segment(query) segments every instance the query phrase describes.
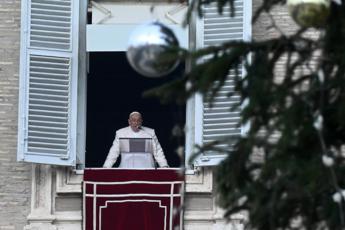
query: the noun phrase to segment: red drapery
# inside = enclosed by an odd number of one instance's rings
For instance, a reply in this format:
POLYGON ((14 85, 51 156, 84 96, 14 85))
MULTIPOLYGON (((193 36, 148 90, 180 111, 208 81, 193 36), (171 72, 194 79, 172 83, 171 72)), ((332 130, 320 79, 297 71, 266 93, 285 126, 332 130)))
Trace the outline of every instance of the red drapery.
POLYGON ((180 210, 182 202, 182 194, 184 182, 182 177, 176 169, 84 169, 83 195, 84 209, 84 230, 165 230, 182 229, 182 211, 180 210))

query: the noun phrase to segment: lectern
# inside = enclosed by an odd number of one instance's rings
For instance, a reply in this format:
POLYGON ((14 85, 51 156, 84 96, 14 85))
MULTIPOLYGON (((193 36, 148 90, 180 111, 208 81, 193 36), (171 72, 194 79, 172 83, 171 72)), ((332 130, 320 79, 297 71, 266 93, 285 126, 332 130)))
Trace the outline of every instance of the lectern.
POLYGON ((183 199, 184 179, 177 169, 173 168, 161 169, 114 169, 93 168, 84 170, 83 193, 83 222, 85 230, 170 230, 183 229, 183 213, 181 209, 183 199))

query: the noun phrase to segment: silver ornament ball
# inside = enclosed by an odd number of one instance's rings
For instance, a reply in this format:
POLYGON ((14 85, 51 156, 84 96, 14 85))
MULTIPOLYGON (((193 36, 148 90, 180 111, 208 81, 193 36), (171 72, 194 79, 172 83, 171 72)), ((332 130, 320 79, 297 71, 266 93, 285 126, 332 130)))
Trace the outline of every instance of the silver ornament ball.
POLYGON ((127 58, 132 68, 140 74, 149 77, 160 77, 168 74, 176 68, 179 62, 179 58, 171 51, 175 50, 179 45, 178 41, 171 29, 159 22, 149 22, 139 26, 134 30, 130 36, 127 49, 127 58))

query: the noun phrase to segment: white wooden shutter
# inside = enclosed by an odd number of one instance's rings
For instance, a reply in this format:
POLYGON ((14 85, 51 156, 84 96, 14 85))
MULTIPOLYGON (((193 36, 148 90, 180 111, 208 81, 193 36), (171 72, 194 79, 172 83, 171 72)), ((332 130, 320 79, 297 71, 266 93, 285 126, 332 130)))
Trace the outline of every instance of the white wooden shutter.
MULTIPOLYGON (((196 111, 201 113, 199 124, 202 124, 200 131, 195 131, 199 139, 199 143, 204 144, 229 136, 235 141, 240 136, 243 131, 242 127, 237 127, 240 117, 240 108, 236 111, 230 111, 231 106, 239 102, 240 96, 229 98, 225 95, 234 90, 234 70, 230 70, 225 84, 220 90, 214 99, 212 108, 206 101, 206 98, 201 98, 196 111)), ((225 7, 222 15, 218 14, 217 8, 216 4, 209 5, 204 7, 204 15, 203 19, 199 21, 197 28, 197 32, 200 37, 198 43, 199 48, 220 44, 227 41, 234 40, 249 40, 251 36, 251 10, 252 5, 250 0, 235 0, 235 16, 230 18, 230 6, 225 7)), ((211 151, 203 154, 195 160, 195 166, 211 166, 217 164, 226 157, 226 155, 211 151)), ((217 147, 225 148, 229 150, 229 145, 217 145, 217 147)), ((240 74, 243 74, 243 67, 238 69, 240 74)))
POLYGON ((22 1, 21 42, 19 109, 18 142, 18 160, 30 162, 63 165, 76 165, 76 126, 77 104, 78 56, 79 1, 71 0, 29 0, 22 1))

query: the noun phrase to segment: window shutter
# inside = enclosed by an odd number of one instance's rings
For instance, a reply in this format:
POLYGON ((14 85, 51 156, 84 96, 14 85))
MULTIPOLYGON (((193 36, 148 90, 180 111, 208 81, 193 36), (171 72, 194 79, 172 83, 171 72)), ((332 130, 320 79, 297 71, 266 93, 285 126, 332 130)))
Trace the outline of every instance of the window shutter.
MULTIPOLYGON (((250 39, 251 33, 251 1, 245 0, 235 0, 235 16, 230 18, 230 6, 225 7, 222 15, 218 14, 216 3, 204 7, 204 16, 197 26, 197 33, 202 35, 198 42, 199 48, 210 46, 217 45, 230 40, 246 40, 250 39)), ((225 95, 234 90, 234 70, 230 70, 226 83, 220 90, 214 99, 212 107, 206 102, 205 98, 201 98, 199 109, 195 110, 202 114, 201 118, 202 129, 197 133, 199 139, 199 143, 205 144, 228 136, 233 137, 234 141, 240 136, 243 131, 242 127, 237 127, 240 117, 240 108, 236 111, 230 111, 231 106, 239 102, 240 96, 229 98, 225 95)), ((195 159, 194 166, 209 166, 216 165, 227 156, 216 152, 207 152, 195 159)), ((218 145, 217 147, 229 148, 228 145, 218 145)), ((238 69, 240 74, 243 74, 243 68, 238 69)))
POLYGON ((78 53, 79 7, 79 1, 69 0, 32 0, 30 1, 22 1, 21 38, 20 79, 18 142, 18 160, 30 162, 63 165, 76 165, 76 125, 77 105, 78 53))

